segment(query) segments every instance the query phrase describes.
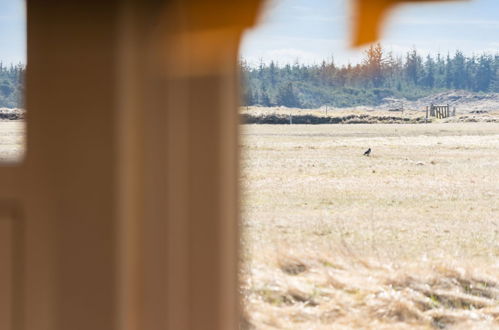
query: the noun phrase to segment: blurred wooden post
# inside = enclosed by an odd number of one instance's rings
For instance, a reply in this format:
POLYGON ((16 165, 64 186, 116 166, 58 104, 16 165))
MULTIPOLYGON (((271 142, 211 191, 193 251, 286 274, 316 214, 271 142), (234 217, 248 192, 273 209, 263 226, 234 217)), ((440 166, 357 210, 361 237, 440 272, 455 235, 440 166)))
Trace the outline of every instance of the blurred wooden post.
POLYGON ((426 106, 426 120, 428 120, 429 112, 429 108, 430 107, 426 106))
POLYGON ((13 323, 13 330, 232 330, 238 328, 239 316, 238 281, 238 85, 237 54, 242 31, 255 22, 260 1, 247 0, 231 3, 224 1, 173 1, 109 0, 65 1, 26 1, 28 14, 27 123, 27 153, 23 163, 13 166, 0 166, 0 202, 7 201, 17 212, 0 225, 2 271, 0 277, 12 291, 12 297, 1 297, 0 303, 9 315, 0 314, 1 330, 13 323), (16 270, 11 277, 9 268, 16 270))

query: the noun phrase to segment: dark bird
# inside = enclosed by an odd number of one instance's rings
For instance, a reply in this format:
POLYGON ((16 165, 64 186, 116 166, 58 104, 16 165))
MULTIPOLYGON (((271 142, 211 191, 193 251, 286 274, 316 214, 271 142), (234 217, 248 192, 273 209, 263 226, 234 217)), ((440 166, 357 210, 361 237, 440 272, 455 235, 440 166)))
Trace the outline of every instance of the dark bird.
POLYGON ((371 148, 369 148, 369 149, 365 151, 363 155, 366 156, 370 156, 371 150, 371 148))

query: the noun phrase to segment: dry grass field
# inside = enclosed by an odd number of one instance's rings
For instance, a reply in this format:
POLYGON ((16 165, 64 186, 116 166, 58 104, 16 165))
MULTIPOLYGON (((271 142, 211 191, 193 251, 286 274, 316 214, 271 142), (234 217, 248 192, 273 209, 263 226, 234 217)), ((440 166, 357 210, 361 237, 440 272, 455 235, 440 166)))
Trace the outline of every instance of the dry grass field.
POLYGON ((24 137, 25 125, 23 121, 0 120, 0 162, 9 163, 14 162, 22 158, 24 151, 24 137))
POLYGON ((486 329, 499 328, 499 124, 485 123, 448 123, 411 125, 246 125, 242 126, 243 246, 242 290, 245 300, 245 327, 260 329, 429 329, 433 328, 486 329), (372 148, 371 157, 364 157, 363 153, 368 147, 372 148))

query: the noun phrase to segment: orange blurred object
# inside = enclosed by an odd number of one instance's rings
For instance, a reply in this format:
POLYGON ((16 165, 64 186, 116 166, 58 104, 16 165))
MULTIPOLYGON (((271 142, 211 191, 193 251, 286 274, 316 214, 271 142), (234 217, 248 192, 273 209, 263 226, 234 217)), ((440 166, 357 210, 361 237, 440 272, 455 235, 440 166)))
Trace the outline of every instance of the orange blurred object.
POLYGON ((354 17, 355 24, 354 29, 353 46, 358 46, 374 42, 379 38, 380 28, 384 19, 391 9, 400 4, 419 2, 455 1, 457 0, 355 0, 354 17))

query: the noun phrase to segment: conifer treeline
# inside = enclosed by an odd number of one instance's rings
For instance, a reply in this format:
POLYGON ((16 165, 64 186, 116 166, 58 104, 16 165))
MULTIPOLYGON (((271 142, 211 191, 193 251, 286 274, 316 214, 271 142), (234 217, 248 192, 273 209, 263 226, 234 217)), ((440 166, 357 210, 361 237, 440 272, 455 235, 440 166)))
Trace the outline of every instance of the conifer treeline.
POLYGON ((319 65, 305 65, 298 63, 280 66, 273 62, 266 64, 262 63, 257 67, 251 67, 243 60, 239 63, 243 82, 243 105, 280 106, 311 108, 327 105, 342 107, 361 105, 377 105, 386 97, 406 98, 412 100, 431 94, 447 90, 466 90, 476 92, 499 92, 499 54, 483 54, 475 56, 466 56, 459 50, 453 54, 421 56, 415 49, 402 56, 395 56, 391 53, 386 53, 380 44, 371 46, 365 53, 364 58, 360 64, 352 65, 336 66, 333 60, 323 62, 319 65))
POLYGON ((22 64, 16 65, 4 66, 0 61, 0 107, 13 108, 19 108, 23 107, 24 91, 24 82, 25 68, 22 64))

